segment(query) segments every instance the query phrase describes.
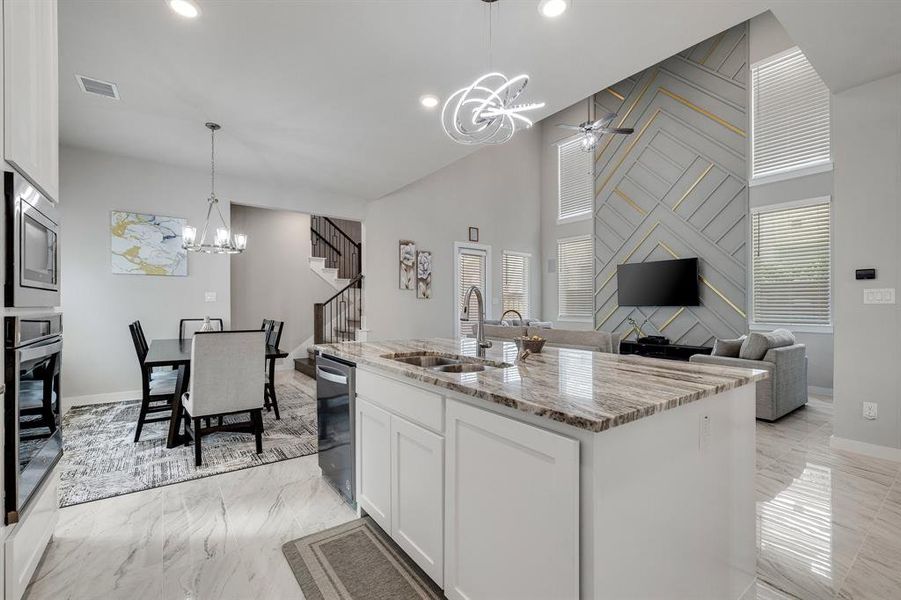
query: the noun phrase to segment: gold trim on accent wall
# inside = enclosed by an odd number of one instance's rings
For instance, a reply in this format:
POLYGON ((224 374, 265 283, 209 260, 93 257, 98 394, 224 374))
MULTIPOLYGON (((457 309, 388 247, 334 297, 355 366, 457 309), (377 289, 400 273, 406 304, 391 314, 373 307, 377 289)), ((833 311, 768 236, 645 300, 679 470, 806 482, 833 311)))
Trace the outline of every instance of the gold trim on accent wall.
POLYGON ((664 94, 707 117, 717 123, 743 137, 747 137, 746 132, 718 116, 694 104, 685 98, 665 88, 661 87, 657 91, 664 94))
MULTIPOLYGON (((635 100, 620 120, 617 127, 622 127, 624 123, 634 109, 641 100, 657 76, 658 71, 656 68, 641 91, 635 100)), ((596 163, 600 158, 600 157, 612 141, 615 136, 609 135, 603 146, 596 152, 595 161, 596 163)))
POLYGON ((621 190, 617 187, 612 191, 619 196, 628 204, 640 214, 645 215, 648 213, 637 204, 637 203, 621 190))
POLYGON ((658 108, 640 130, 636 136, 631 142, 624 153, 620 158, 617 164, 612 169, 601 185, 595 188, 595 197, 599 194, 622 165, 648 128, 653 122, 659 114, 661 109, 658 108))
POLYGON ((616 310, 618 310, 619 306, 614 306, 614 308, 608 313, 606 317, 601 320, 596 327, 596 328, 602 326, 615 314, 616 310))
POLYGON ((658 329, 659 332, 663 332, 676 318, 683 313, 686 307, 682 307, 662 324, 658 329))
POLYGON ((677 209, 686 198, 696 187, 712 169, 714 167, 714 163, 711 163, 701 174, 674 205, 671 209, 675 212, 677 209))
POLYGON ((621 101, 625 100, 624 96, 621 95, 611 88, 608 88, 604 91, 606 91, 621 101))

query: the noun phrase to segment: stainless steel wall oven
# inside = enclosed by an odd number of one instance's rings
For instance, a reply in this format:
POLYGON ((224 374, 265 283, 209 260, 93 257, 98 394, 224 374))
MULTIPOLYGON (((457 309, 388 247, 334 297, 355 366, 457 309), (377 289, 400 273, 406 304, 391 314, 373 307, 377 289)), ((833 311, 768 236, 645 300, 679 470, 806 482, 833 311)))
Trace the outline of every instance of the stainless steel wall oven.
POLYGON ((61 427, 60 374, 62 355, 62 315, 57 313, 11 316, 4 317, 4 336, 5 340, 4 365, 5 394, 4 419, 5 523, 14 523, 40 485, 50 474, 62 455, 63 447, 61 427))

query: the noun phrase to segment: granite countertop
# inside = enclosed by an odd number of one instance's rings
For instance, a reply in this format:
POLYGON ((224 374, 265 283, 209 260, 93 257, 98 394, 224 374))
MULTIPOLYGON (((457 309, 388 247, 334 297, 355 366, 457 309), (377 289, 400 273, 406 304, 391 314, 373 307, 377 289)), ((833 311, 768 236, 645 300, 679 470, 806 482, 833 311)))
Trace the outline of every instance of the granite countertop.
POLYGON ((375 342, 348 342, 315 346, 319 351, 369 368, 499 404, 594 432, 605 430, 765 378, 766 371, 697 364, 627 355, 608 354, 571 349, 545 347, 542 353, 529 356, 526 361, 516 364, 517 350, 514 343, 497 341, 486 353, 486 360, 508 363, 513 366, 469 373, 446 373, 407 364, 383 357, 390 354, 423 351, 439 354, 459 354, 476 357, 476 339, 413 339, 375 342))

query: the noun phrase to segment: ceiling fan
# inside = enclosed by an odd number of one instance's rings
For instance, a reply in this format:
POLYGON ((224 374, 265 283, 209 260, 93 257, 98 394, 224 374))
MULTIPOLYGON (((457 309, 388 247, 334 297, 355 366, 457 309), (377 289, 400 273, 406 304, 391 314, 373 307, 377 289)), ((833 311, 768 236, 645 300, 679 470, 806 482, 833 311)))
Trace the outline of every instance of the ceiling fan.
POLYGON ((559 124, 556 126, 565 129, 578 131, 582 133, 581 146, 582 150, 586 152, 593 151, 596 147, 601 135, 606 134, 617 134, 628 135, 634 132, 634 128, 626 128, 610 127, 610 125, 616 117, 616 113, 608 113, 601 118, 593 122, 589 120, 577 125, 559 124))

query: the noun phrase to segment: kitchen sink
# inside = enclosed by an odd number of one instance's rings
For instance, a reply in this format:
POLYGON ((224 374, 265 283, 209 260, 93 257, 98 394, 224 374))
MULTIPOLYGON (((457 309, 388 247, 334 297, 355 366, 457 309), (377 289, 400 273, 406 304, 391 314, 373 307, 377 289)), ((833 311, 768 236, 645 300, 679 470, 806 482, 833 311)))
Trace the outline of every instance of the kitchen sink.
POLYGON ((449 373, 465 373, 485 371, 487 366, 481 364, 467 363, 458 363, 456 364, 450 364, 442 366, 434 367, 433 370, 449 373))
POLYGON ((499 362, 468 356, 425 351, 387 354, 381 357, 407 364, 446 373, 463 373, 484 371, 489 368, 505 368, 513 366, 507 363, 499 362))
POLYGON ((405 356, 394 358, 393 360, 404 363, 425 368, 431 368, 445 366, 451 366, 460 364, 460 360, 441 356, 423 355, 417 355, 415 356, 405 356))

